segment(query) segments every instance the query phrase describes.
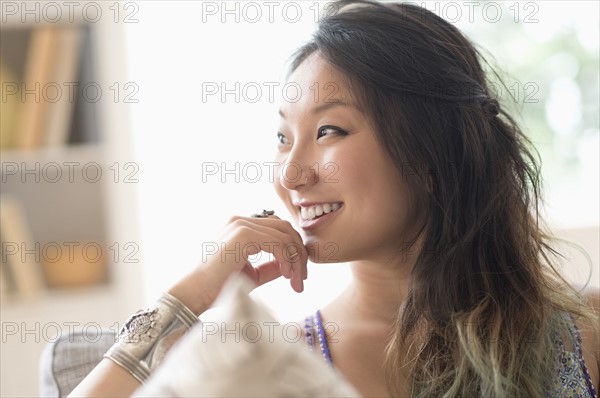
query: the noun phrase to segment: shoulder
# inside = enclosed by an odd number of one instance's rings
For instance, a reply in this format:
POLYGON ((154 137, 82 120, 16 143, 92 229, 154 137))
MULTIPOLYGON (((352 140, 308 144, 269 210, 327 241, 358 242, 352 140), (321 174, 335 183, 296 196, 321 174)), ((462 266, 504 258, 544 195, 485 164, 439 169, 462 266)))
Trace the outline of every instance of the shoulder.
POLYGON ((600 317, 600 290, 597 288, 587 288, 584 292, 584 297, 587 302, 593 309, 597 321, 595 324, 585 319, 578 320, 578 327, 581 332, 582 344, 582 348, 584 359, 589 371, 591 379, 597 391, 599 391, 600 369, 600 332, 598 324, 600 317))
POLYGON ((595 287, 590 287, 585 290, 585 296, 588 301, 594 308, 597 314, 600 314, 600 289, 599 289, 595 287))
MULTIPOLYGON (((592 343, 589 347, 594 354, 597 359, 600 359, 600 332, 598 324, 594 324, 589 321, 582 321, 581 327, 582 332, 586 332, 595 338, 590 341, 592 343)), ((597 321, 600 320, 600 289, 594 287, 588 288, 584 291, 584 297, 586 301, 590 306, 593 310, 597 321)))

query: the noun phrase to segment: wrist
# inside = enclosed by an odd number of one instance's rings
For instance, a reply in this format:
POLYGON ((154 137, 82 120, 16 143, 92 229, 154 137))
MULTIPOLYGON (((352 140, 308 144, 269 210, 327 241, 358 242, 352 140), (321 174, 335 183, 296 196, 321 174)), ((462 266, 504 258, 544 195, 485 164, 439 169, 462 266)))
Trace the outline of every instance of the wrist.
POLYGON ((201 270, 197 269, 172 286, 167 292, 185 304, 197 317, 210 308, 216 296, 216 292, 213 292, 215 286, 219 284, 212 280, 201 270))
POLYGON ((142 384, 145 380, 160 363, 171 346, 179 337, 199 321, 196 315, 176 297, 166 293, 157 300, 153 306, 139 310, 126 321, 117 337, 117 341, 103 357, 110 359, 127 371, 142 384))

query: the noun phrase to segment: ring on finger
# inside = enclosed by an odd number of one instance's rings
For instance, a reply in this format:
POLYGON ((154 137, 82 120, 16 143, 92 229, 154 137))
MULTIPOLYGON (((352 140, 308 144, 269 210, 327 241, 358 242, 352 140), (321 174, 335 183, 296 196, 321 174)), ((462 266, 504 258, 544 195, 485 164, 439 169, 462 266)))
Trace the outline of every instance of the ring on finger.
POLYGON ((275 211, 273 210, 264 210, 260 213, 252 214, 251 217, 256 218, 265 218, 271 215, 274 215, 275 211))

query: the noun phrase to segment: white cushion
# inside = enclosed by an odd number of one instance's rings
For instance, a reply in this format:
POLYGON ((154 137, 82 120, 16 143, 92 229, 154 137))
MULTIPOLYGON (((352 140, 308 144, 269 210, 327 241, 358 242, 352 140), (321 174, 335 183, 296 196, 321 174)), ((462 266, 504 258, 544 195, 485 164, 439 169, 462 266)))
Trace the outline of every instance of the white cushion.
POLYGON ((230 278, 224 286, 214 306, 223 306, 223 310, 215 321, 198 323, 170 351, 161 365, 144 384, 133 395, 137 397, 174 396, 183 397, 209 396, 214 397, 272 397, 293 396, 300 397, 319 396, 360 397, 360 395, 338 371, 328 365, 314 353, 310 352, 301 334, 302 325, 278 322, 266 305, 255 300, 248 295, 253 288, 253 284, 248 277, 241 273, 230 278))

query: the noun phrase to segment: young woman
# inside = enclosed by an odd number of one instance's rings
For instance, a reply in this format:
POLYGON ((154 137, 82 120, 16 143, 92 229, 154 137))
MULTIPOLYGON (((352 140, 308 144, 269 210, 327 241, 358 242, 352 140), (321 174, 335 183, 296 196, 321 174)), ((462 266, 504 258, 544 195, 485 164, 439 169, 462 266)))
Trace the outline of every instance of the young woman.
MULTIPOLYGON (((456 28, 427 10, 408 4, 356 1, 338 1, 336 10, 321 21, 314 37, 294 54, 288 80, 300 85, 301 100, 282 104, 276 154, 279 168, 274 186, 302 233, 274 214, 263 217, 232 217, 220 238, 223 251, 249 246, 273 253, 275 260, 254 268, 246 260, 252 251, 237 256, 215 256, 195 269, 169 290, 170 295, 196 317, 209 308, 225 281, 232 273, 245 272, 260 286, 283 275, 295 291, 302 292, 309 259, 316 263, 328 261, 350 262, 354 280, 342 294, 306 321, 337 323, 336 344, 323 344, 322 352, 364 396, 463 397, 594 397, 599 385, 600 337, 597 324, 600 301, 598 292, 583 293, 565 282, 555 270, 556 258, 552 238, 538 215, 539 169, 530 142, 502 106, 493 97, 482 59, 470 41, 456 28), (323 249, 335 245, 335 254, 323 249)), ((80 385, 72 395, 128 395, 139 385, 128 364, 109 355, 80 385)))

